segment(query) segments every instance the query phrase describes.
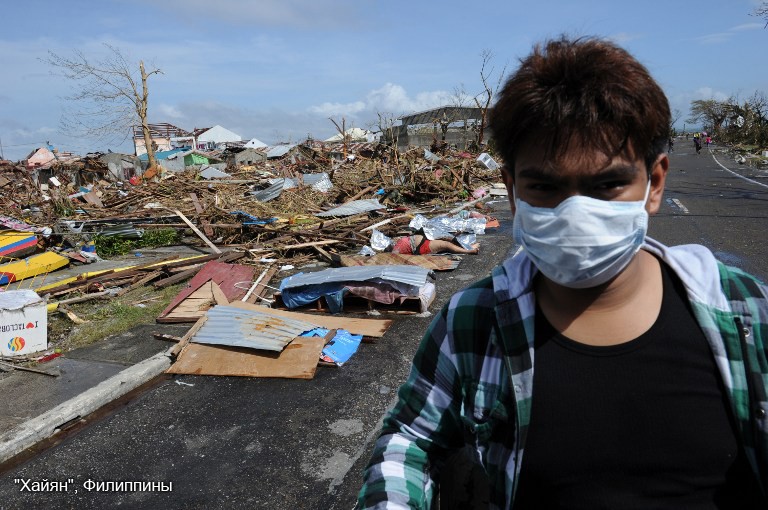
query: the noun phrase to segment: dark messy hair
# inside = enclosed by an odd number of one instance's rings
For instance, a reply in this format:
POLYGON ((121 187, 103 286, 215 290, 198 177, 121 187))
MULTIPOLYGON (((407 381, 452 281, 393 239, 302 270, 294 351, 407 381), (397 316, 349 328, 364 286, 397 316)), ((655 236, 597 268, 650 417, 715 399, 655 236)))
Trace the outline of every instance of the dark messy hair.
POLYGON ((513 172, 516 153, 521 144, 534 140, 545 148, 544 158, 559 160, 567 151, 578 150, 584 155, 589 151, 597 150, 609 156, 636 154, 643 157, 648 170, 667 144, 671 119, 668 101, 663 91, 650 75, 647 69, 625 50, 610 42, 591 37, 572 40, 563 37, 536 46, 529 56, 521 60, 521 66, 506 82, 490 114, 489 123, 496 148, 502 156, 509 172, 513 172))

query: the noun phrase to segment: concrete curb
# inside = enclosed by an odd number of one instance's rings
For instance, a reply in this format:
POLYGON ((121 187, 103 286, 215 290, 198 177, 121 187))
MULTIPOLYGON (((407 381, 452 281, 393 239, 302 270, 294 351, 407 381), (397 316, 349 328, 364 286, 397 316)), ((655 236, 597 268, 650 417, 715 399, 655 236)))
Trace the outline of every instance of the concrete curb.
POLYGON ((94 387, 42 414, 8 431, 0 436, 0 464, 39 442, 54 435, 62 424, 87 415, 129 392, 164 372, 171 364, 171 359, 166 351, 155 355, 122 371, 94 387))

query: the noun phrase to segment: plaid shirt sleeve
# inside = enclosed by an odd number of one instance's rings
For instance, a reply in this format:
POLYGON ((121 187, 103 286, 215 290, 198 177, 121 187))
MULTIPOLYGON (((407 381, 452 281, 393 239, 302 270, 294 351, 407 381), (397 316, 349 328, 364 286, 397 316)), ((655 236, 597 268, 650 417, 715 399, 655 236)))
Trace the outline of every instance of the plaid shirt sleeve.
POLYGON ((459 447, 462 443, 460 410, 461 402, 461 390, 458 376, 450 351, 447 328, 448 305, 432 323, 425 335, 414 359, 409 378, 399 391, 399 401, 385 419, 381 434, 376 443, 370 463, 364 474, 364 484, 359 496, 358 508, 388 509, 397 508, 430 508, 434 494, 432 472, 437 466, 442 455, 449 449, 459 447))

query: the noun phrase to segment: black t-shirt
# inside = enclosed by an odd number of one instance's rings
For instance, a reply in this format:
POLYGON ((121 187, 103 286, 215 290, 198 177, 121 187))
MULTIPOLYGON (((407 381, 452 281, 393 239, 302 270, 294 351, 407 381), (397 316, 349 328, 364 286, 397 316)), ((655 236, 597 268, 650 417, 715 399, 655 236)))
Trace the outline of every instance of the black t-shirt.
POLYGON ((648 331, 632 341, 613 346, 601 347, 585 345, 562 336, 551 325, 536 306, 533 400, 515 505, 515 510, 568 508, 573 509, 717 509, 767 508, 735 434, 730 406, 708 343, 694 318, 680 280, 662 262, 663 298, 659 317, 648 331))

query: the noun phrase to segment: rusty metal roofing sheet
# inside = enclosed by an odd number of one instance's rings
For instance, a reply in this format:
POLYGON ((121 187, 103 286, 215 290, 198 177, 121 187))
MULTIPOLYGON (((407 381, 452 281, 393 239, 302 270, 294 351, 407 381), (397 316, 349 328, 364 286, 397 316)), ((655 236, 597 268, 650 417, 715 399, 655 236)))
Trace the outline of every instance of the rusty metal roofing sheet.
POLYGON ((206 311, 206 321, 197 333, 192 337, 191 341, 197 343, 253 348, 261 350, 282 351, 286 345, 302 333, 315 328, 313 324, 302 321, 224 305, 218 305, 206 311))

